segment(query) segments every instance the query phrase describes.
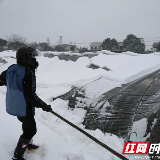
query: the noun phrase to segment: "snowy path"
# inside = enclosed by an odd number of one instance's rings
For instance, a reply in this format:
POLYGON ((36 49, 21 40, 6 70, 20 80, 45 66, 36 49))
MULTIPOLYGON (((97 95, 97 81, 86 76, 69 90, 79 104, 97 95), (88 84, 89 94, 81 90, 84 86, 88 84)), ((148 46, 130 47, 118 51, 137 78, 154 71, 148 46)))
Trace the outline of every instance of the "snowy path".
MULTIPOLYGON (((38 131, 34 139, 34 143, 40 145, 40 149, 34 152, 35 153, 25 154, 28 160, 49 160, 53 159, 60 160, 86 160, 90 159, 95 160, 100 160, 98 159, 105 160, 113 159, 118 159, 110 153, 106 151, 106 150, 99 146, 97 148, 97 144, 89 139, 85 136, 71 127, 68 127, 68 125, 61 121, 58 121, 56 117, 49 113, 44 112, 40 109, 36 109, 37 113, 36 117, 37 127, 38 131), (43 123, 39 122, 42 121, 43 123), (95 150, 96 147, 96 152, 95 150)), ((5 97, 1 92, 0 94, 1 103, 0 118, 1 133, 0 140, 0 159, 3 159, 4 156, 6 160, 11 160, 15 147, 19 137, 22 132, 21 129, 21 125, 16 117, 8 115, 5 110, 5 97)), ((104 136, 101 132, 97 130, 94 134, 99 138, 103 141, 105 138, 107 143, 110 141, 110 135, 104 136)), ((123 144, 123 140, 120 142, 118 138, 113 135, 115 142, 115 144, 111 147, 116 148, 118 142, 121 147, 123 144)), ((64 105, 67 103, 58 99, 57 102, 53 102, 58 104, 58 101, 61 101, 61 104, 64 105)), ((61 114, 71 114, 72 113, 67 113, 67 109, 66 112, 61 114)), ((121 154, 122 147, 118 150, 121 154)), ((76 117, 72 118, 76 120, 76 117)))
MULTIPOLYGON (((42 122, 43 124, 49 128, 63 139, 65 142, 70 144, 70 149, 67 157, 71 156, 69 160, 86 160, 90 159, 97 160, 101 159, 102 160, 108 160, 113 158, 118 160, 120 158, 118 158, 114 156, 103 148, 78 131, 73 128, 53 115, 52 114, 39 111, 36 116, 36 118, 42 122), (94 148, 96 148, 96 152, 95 150, 94 148)), ((76 112, 79 112, 80 115, 85 113, 80 113, 82 111, 78 109, 72 112, 75 112, 75 116, 73 118, 74 113, 71 113, 66 110, 64 113, 66 102, 65 102, 59 99, 55 101, 52 104, 52 108, 61 115, 73 122, 72 123, 80 121, 76 115, 76 112), (64 105, 63 112, 57 109, 59 108, 57 107, 53 107, 53 105, 57 105, 56 104, 60 103, 64 105)), ((100 140, 104 143, 108 142, 109 140, 111 135, 103 135, 101 131, 97 130, 96 132, 90 131, 86 131, 100 140)), ((115 149, 117 145, 122 145, 123 143, 123 139, 121 142, 117 142, 120 140, 116 136, 112 135, 115 142, 111 147, 115 149)), ((85 128, 81 125, 80 125, 83 130, 85 128)), ((121 149, 119 150, 118 148, 119 153, 121 153, 121 149)))

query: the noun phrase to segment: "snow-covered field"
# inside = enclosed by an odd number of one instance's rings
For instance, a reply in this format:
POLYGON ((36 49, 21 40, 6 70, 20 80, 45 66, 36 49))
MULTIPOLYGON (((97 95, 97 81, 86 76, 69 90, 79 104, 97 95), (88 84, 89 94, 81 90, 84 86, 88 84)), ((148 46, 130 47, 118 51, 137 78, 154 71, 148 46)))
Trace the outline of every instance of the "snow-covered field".
MULTIPOLYGON (((91 101, 106 92, 125 83, 130 82, 159 69, 160 67, 160 53, 157 53, 145 55, 128 52, 118 54, 107 51, 102 51, 97 53, 99 55, 89 59, 87 56, 79 58, 76 62, 70 61, 59 60, 58 57, 51 58, 41 57, 37 57, 40 65, 37 70, 36 77, 37 75, 37 95, 49 104, 51 104, 53 110, 65 118, 86 131, 121 154, 124 146, 124 140, 114 135, 106 133, 105 135, 98 129, 94 131, 86 130, 82 124, 85 113, 84 109, 76 108, 73 110, 68 109, 68 101, 64 101, 60 99, 52 100, 53 98, 66 93, 71 90, 72 87, 83 87, 85 94, 91 101), (101 67, 95 70, 87 67, 91 64, 101 67), (108 69, 111 71, 106 71, 103 67, 108 69), (99 79, 101 81, 94 81, 99 79), (89 83, 93 81, 96 83, 89 83)), ((118 158, 91 140, 84 135, 73 128, 50 113, 46 113, 40 109, 36 109, 36 119, 38 132, 34 138, 34 143, 35 143, 40 145, 40 149, 30 154, 25 154, 28 160, 118 160, 118 158)), ((6 87, 3 85, 0 89, 0 126, 1 130, 0 139, 0 159, 7 160, 11 160, 17 141, 22 132, 20 123, 16 117, 7 114, 5 110, 5 99, 6 87)), ((17 52, 9 51, 0 52, 0 57, 7 62, 6 64, 0 63, 0 73, 8 68, 11 64, 15 64, 16 62, 15 56, 17 52)), ((130 159, 134 159, 134 156, 126 156, 130 159)), ((56 55, 58 53, 52 53, 56 55)))

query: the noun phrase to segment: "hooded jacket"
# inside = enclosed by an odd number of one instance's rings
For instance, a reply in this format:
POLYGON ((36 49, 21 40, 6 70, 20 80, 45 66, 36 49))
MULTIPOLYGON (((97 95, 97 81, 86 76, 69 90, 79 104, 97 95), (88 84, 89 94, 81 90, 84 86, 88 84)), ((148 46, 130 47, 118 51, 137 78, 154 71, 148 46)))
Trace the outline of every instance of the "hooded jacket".
POLYGON ((47 105, 45 102, 44 102, 37 96, 36 91, 36 81, 35 70, 19 64, 16 64, 12 65, 5 71, 0 75, 0 85, 5 85, 7 86, 6 101, 6 111, 10 114, 14 116, 22 117, 25 116, 33 116, 35 113, 35 107, 40 108, 42 108, 47 105))

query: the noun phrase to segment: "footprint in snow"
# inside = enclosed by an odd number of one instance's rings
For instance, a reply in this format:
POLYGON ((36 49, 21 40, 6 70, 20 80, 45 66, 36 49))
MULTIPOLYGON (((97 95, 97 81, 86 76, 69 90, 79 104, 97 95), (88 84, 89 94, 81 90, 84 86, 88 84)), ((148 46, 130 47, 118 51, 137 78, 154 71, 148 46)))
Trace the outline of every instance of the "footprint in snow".
POLYGON ((86 159, 82 156, 73 155, 69 154, 71 155, 65 157, 65 160, 84 160, 86 159))
POLYGON ((42 145, 40 145, 39 149, 36 150, 30 153, 25 152, 24 157, 26 160, 43 160, 46 154, 46 147, 43 143, 42 145))

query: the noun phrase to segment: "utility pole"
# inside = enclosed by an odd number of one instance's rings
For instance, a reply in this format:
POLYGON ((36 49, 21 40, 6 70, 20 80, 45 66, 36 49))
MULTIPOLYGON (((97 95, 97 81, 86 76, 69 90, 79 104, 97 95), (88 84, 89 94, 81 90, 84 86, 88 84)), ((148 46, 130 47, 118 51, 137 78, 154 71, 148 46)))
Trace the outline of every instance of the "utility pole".
POLYGON ((47 38, 47 43, 49 47, 50 42, 49 44, 49 38, 47 38))
POLYGON ((62 37, 64 36, 58 36, 60 37, 59 44, 60 45, 62 45, 62 37))

